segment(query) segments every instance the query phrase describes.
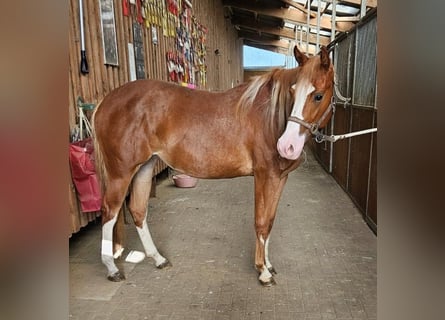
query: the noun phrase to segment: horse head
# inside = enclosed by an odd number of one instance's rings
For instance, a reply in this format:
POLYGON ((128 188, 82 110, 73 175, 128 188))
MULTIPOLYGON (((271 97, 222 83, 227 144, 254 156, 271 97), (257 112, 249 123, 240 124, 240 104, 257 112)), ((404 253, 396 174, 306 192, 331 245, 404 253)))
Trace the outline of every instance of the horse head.
POLYGON ((300 155, 303 149, 305 143, 314 131, 319 128, 323 128, 328 123, 331 112, 329 108, 333 94, 334 74, 334 70, 326 47, 322 47, 318 55, 310 58, 298 50, 297 46, 294 47, 294 55, 299 65, 295 84, 290 88, 293 99, 293 104, 290 116, 287 120, 286 128, 284 132, 278 140, 277 147, 279 154, 284 158, 291 160, 297 159, 300 155))

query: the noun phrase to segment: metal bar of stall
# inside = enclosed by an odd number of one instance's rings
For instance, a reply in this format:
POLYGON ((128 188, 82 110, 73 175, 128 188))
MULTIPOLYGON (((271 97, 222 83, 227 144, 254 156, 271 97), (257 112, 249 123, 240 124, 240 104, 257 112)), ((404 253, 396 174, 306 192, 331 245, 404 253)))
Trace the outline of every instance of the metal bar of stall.
MULTIPOLYGON (((369 217, 369 213, 368 209, 369 205, 370 185, 371 181, 371 169, 372 165, 373 149, 374 136, 372 133, 371 137, 370 150, 369 154, 368 171, 367 191, 366 197, 365 214, 366 217, 369 217)), ((372 120, 372 125, 374 128, 375 124, 375 115, 374 113, 372 120)))
POLYGON ((308 0, 307 3, 308 8, 307 9, 307 28, 306 33, 307 31, 306 38, 306 52, 308 55, 309 51, 309 38, 310 22, 311 4, 311 0, 308 0))
POLYGON ((316 47, 315 51, 316 53, 319 48, 320 38, 320 3, 322 3, 318 0, 317 3, 317 24, 316 41, 316 47))
MULTIPOLYGON (((355 73, 356 69, 355 67, 357 42, 357 31, 352 35, 354 38, 354 42, 352 41, 350 42, 348 50, 348 72, 347 87, 348 91, 347 95, 350 96, 351 108, 349 108, 349 127, 348 131, 351 132, 353 127, 353 110, 352 105, 354 101, 355 73), (353 69, 353 75, 351 80, 350 78, 350 70, 351 66, 353 69), (353 55, 351 51, 354 51, 354 55, 353 55)), ((346 171, 346 190, 350 193, 349 186, 349 178, 351 170, 351 160, 352 140, 348 140, 348 157, 346 171)))
MULTIPOLYGON (((330 38, 331 42, 334 41, 335 37, 336 29, 336 0, 333 0, 331 4, 332 8, 331 9, 332 12, 331 17, 331 36, 330 38)), ((333 150, 334 146, 333 142, 330 142, 329 161, 329 173, 332 173, 333 169, 333 150)), ((335 111, 332 115, 330 123, 330 132, 332 136, 334 133, 335 111)), ((337 62, 333 59, 334 55, 334 53, 333 55, 335 48, 331 53, 331 60, 333 60, 335 64, 337 62)))
POLYGON ((361 2, 360 17, 361 18, 365 16, 366 14, 366 8, 367 0, 362 0, 361 2))

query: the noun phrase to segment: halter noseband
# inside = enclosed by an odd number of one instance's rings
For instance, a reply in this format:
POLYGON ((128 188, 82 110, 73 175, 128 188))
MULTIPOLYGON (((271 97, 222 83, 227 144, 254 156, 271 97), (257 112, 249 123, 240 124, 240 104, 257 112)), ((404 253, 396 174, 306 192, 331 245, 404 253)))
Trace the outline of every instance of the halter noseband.
POLYGON ((319 143, 320 143, 326 139, 326 136, 319 131, 319 127, 321 124, 326 118, 332 109, 335 113, 334 100, 334 95, 332 95, 331 101, 328 107, 323 114, 319 119, 317 122, 310 123, 304 120, 294 116, 289 116, 288 121, 296 122, 297 123, 303 126, 308 129, 311 133, 311 134, 315 136, 315 141, 319 143))

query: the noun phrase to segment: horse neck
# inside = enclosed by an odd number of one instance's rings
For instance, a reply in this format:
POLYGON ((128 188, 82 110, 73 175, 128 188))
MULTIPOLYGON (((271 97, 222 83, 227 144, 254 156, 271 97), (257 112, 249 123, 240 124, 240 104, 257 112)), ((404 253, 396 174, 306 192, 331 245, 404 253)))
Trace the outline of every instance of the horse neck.
POLYGON ((237 100, 235 107, 236 113, 240 121, 255 121, 259 130, 265 131, 267 135, 276 141, 284 130, 286 121, 291 111, 292 101, 289 89, 296 80, 298 71, 297 69, 276 69, 264 74, 253 78, 248 82, 240 85, 228 91, 237 100))

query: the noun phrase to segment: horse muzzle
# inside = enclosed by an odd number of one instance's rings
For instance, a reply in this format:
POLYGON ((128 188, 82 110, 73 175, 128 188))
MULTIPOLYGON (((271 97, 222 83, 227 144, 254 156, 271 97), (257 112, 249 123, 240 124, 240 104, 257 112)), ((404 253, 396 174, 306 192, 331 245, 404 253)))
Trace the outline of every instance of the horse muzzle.
POLYGON ((280 156, 289 160, 295 160, 301 155, 306 139, 306 134, 300 134, 299 131, 300 127, 295 125, 295 128, 288 128, 279 139, 277 143, 277 149, 280 156))

